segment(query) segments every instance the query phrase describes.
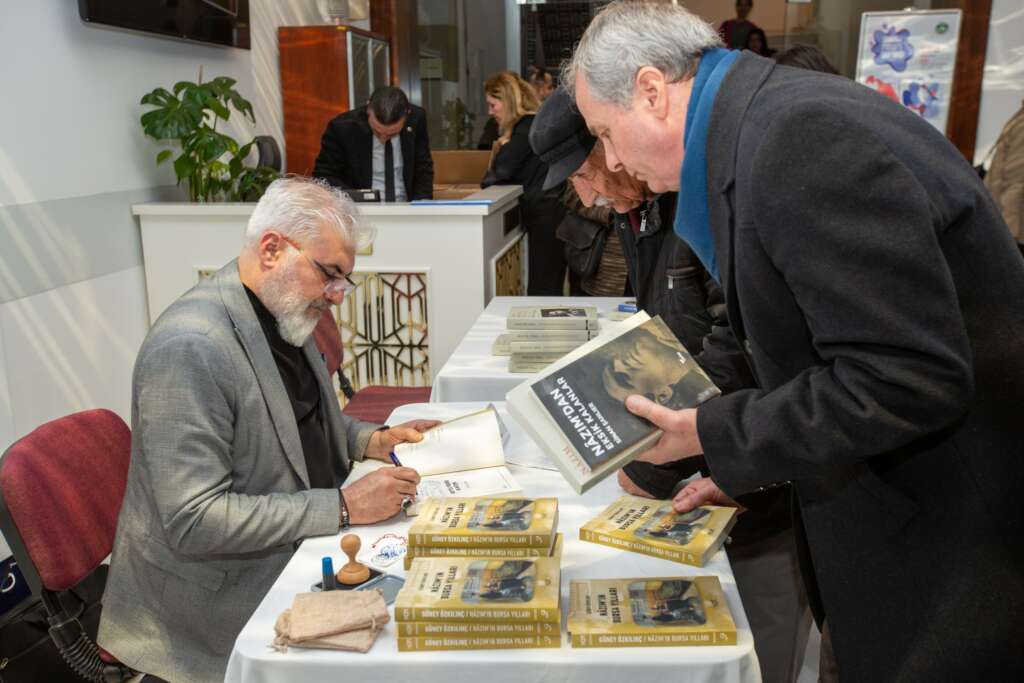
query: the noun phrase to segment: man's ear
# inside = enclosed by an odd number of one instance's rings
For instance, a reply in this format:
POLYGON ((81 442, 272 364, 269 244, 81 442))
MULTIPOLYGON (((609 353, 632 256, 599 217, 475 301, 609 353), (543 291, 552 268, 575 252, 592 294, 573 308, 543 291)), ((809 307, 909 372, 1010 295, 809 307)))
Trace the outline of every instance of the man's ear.
POLYGON ((645 66, 638 71, 635 79, 634 98, 634 108, 643 113, 650 114, 660 119, 667 118, 669 112, 667 87, 668 83, 663 72, 653 66, 645 66))
POLYGON ((265 231, 259 240, 258 247, 260 263, 265 267, 272 267, 281 258, 285 243, 281 235, 277 232, 273 230, 265 231))

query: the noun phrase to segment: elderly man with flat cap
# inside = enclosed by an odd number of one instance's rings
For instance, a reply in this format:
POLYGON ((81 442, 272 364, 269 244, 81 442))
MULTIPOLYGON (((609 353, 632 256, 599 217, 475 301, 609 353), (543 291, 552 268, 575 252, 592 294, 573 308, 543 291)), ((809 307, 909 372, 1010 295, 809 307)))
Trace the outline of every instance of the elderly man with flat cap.
MULTIPOLYGON (((623 171, 610 171, 605 162, 603 144, 591 135, 570 96, 561 87, 543 103, 534 121, 530 141, 535 153, 549 166, 546 184, 553 186, 569 179, 585 205, 609 205, 615 212, 614 226, 627 261, 629 279, 641 310, 661 317, 724 392, 757 386, 730 330, 721 291, 687 243, 674 234, 672 226, 676 202, 676 193, 654 194, 647 185, 623 171)), ((800 669, 810 625, 810 614, 800 579, 791 525, 788 487, 779 487, 739 497, 739 504, 746 508, 734 529, 728 553, 751 626, 764 681, 795 681, 800 669)), ((660 465, 634 461, 619 472, 619 484, 632 495, 669 499, 682 481, 700 471, 707 475, 706 465, 697 458, 660 465)), ((738 503, 721 495, 708 478, 692 479, 676 496, 684 512, 706 502, 734 505, 738 503)))

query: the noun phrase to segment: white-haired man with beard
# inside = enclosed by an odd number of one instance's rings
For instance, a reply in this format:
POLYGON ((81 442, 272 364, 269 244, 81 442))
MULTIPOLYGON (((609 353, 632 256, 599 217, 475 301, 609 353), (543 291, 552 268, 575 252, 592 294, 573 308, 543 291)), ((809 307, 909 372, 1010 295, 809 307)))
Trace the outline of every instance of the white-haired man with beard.
POLYGON ((353 461, 371 458, 387 462, 395 443, 421 440, 420 432, 437 422, 418 421, 389 429, 343 416, 324 364, 310 336, 323 311, 350 291, 358 217, 354 205, 343 193, 318 182, 294 178, 275 181, 254 209, 240 256, 177 300, 156 322, 139 351, 133 376, 131 464, 113 552, 99 635, 100 644, 131 668, 171 681, 222 681, 233 641, 304 537, 336 533, 350 525, 375 523, 399 512, 405 497, 414 498, 419 476, 409 468, 387 466, 341 489, 353 461))

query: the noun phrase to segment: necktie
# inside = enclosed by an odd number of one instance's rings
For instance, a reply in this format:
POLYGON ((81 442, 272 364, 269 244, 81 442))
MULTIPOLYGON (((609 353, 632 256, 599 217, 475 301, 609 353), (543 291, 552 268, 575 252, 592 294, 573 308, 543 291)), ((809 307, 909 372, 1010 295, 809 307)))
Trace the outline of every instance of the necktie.
POLYGON ((392 140, 390 139, 384 143, 385 153, 385 202, 394 202, 396 198, 395 187, 394 158, 392 144, 392 140))

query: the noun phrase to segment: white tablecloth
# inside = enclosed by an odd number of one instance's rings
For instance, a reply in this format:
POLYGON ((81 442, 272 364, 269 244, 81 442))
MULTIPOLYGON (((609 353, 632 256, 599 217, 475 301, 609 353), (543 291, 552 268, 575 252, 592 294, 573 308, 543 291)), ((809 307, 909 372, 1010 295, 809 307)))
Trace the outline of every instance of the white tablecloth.
POLYGON ((506 331, 506 317, 511 306, 565 306, 570 305, 597 306, 602 333, 617 324, 606 316, 627 298, 581 297, 494 297, 435 377, 432 387, 431 402, 484 401, 503 401, 506 393, 531 375, 508 373, 509 356, 491 356, 492 344, 497 337, 506 331))
MULTIPOLYGON (((570 580, 576 578, 642 577, 714 574, 720 578, 739 633, 737 646, 708 647, 572 649, 563 635, 562 649, 455 651, 398 654, 394 623, 387 625, 368 654, 294 649, 282 654, 270 648, 276 616, 291 605, 295 593, 303 592, 320 579, 321 557, 331 555, 337 568, 343 560, 338 536, 313 538, 305 540, 236 640, 225 679, 231 683, 293 682, 318 683, 385 681, 396 683, 520 683, 539 682, 618 683, 677 683, 684 681, 715 683, 756 683, 761 678, 752 638, 726 554, 719 551, 704 569, 579 541, 577 529, 622 493, 611 477, 581 496, 576 495, 557 472, 510 464, 510 468, 527 495, 559 497, 559 529, 565 537, 562 564, 562 599, 567 604, 570 580)), ((416 404, 399 407, 388 421, 392 424, 417 417, 447 419, 482 408, 482 403, 416 404)), ((498 403, 512 436, 505 451, 510 461, 530 461, 538 449, 498 403)), ((385 533, 405 534, 409 523, 402 515, 391 522, 355 528, 366 548, 385 533)), ((401 560, 385 570, 404 577, 401 560)), ((563 632, 567 616, 563 606, 563 632)))

